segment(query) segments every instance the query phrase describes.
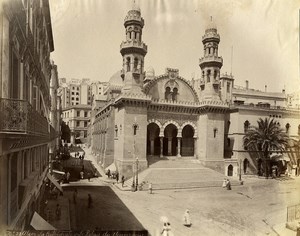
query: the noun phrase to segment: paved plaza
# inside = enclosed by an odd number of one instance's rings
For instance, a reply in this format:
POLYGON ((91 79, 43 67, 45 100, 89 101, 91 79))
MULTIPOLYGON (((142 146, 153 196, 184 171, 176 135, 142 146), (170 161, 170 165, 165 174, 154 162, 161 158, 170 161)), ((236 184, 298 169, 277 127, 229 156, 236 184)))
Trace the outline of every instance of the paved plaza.
MULTIPOLYGON (((148 191, 132 192, 116 183, 104 175, 97 178, 92 178, 90 182, 86 179, 64 184, 64 199, 67 199, 70 215, 68 224, 72 230, 148 230, 149 234, 153 236, 160 235, 163 224, 160 219, 166 216, 171 224, 172 232, 176 235, 270 235, 294 235, 296 233, 285 228, 287 213, 287 206, 299 204, 300 188, 300 178, 265 179, 254 176, 243 177, 244 185, 236 185, 229 191, 221 187, 212 187, 191 189, 155 190, 150 195, 148 191), (182 217, 186 209, 189 209, 193 225, 189 228, 183 226, 182 217), (87 194, 90 193, 93 199, 92 208, 88 208, 87 194), (78 191, 76 205, 73 200, 73 192, 76 187, 78 191)), ((103 172, 86 149, 86 160, 92 168, 96 168, 101 174, 103 172)))

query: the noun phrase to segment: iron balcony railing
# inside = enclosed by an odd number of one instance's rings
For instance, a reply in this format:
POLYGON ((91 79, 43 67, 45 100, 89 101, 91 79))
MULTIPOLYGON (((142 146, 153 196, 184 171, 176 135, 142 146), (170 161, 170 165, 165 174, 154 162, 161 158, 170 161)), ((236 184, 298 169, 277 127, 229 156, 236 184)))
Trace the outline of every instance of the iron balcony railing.
POLYGON ((41 115, 35 110, 33 108, 27 101, 22 100, 10 99, 6 99, 0 98, 0 133, 17 133, 33 135, 44 136, 50 136, 49 129, 49 125, 47 119, 41 115))

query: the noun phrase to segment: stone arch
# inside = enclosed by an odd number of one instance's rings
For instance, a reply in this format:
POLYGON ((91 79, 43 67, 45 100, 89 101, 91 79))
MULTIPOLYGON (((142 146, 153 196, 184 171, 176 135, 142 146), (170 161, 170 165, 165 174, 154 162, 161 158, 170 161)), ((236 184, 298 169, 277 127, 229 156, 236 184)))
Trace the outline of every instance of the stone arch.
POLYGON ((161 123, 160 122, 160 121, 153 119, 149 120, 148 121, 148 125, 152 123, 154 123, 158 125, 161 131, 163 128, 163 127, 161 123))
POLYGON ((193 126, 192 127, 194 130, 194 138, 197 138, 197 135, 198 133, 196 125, 192 122, 190 121, 186 121, 188 122, 184 122, 181 126, 178 132, 180 132, 180 135, 182 133, 182 129, 187 125, 193 126))
MULTIPOLYGON (((179 131, 182 131, 181 130, 181 128, 179 124, 175 121, 174 120, 170 120, 170 121, 165 122, 162 127, 160 134, 162 136, 164 135, 164 131, 166 127, 170 124, 171 124, 175 125, 178 131, 177 137, 179 133, 179 131)), ((180 132, 180 134, 182 133, 180 132)))

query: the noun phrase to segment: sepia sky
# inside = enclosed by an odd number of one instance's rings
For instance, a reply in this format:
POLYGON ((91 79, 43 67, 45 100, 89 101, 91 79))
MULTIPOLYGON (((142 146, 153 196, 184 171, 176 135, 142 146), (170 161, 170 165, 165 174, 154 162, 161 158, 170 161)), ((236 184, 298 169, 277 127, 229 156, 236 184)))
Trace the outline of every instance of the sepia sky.
MULTIPOLYGON (((203 56, 203 50, 202 37, 211 15, 217 26, 221 39, 219 46, 219 56, 223 57, 224 63, 220 73, 230 73, 232 69, 236 85, 244 86, 247 79, 251 88, 264 90, 264 85, 268 85, 268 91, 280 92, 285 86, 287 92, 292 92, 299 88, 299 16, 300 0, 294 0, 242 0, 136 0, 140 7, 145 23, 143 31, 143 40, 148 46, 148 52, 145 58, 145 69, 150 66, 154 67, 156 75, 164 74, 166 67, 177 68, 181 76, 189 80, 194 76, 196 80, 200 73, 199 58, 203 56), (233 57, 230 56, 233 47, 233 57)), ((120 52, 120 44, 125 37, 124 19, 132 4, 133 0, 51 0, 50 3, 55 51, 50 55, 58 67, 59 77, 74 78, 89 78, 100 81, 107 81, 118 70, 122 69, 122 58, 120 52)))

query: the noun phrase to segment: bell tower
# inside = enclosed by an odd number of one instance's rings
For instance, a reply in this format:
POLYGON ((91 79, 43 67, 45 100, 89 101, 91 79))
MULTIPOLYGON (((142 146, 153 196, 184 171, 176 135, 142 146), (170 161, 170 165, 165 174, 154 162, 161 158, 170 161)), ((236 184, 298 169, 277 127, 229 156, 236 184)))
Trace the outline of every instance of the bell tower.
POLYGON ((121 76, 124 81, 124 86, 121 92, 128 92, 141 93, 142 88, 143 84, 144 74, 144 58, 147 52, 147 45, 143 43, 142 38, 142 31, 144 24, 144 20, 141 16, 141 11, 137 4, 133 1, 132 9, 128 11, 124 21, 124 25, 126 30, 126 41, 123 41, 120 46, 120 52, 123 58, 123 67, 121 71, 121 76))
POLYGON ((218 46, 220 41, 220 37, 217 32, 217 28, 212 20, 211 16, 211 20, 206 29, 203 38, 202 36, 202 41, 204 48, 204 56, 199 59, 199 65, 201 69, 202 73, 200 81, 200 86, 201 92, 200 92, 202 100, 220 100, 220 96, 219 92, 220 88, 220 70, 223 64, 223 58, 218 56, 218 46))

